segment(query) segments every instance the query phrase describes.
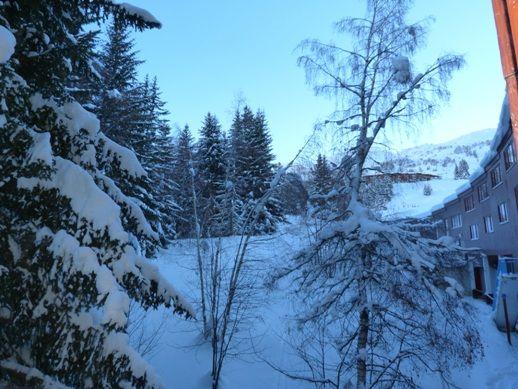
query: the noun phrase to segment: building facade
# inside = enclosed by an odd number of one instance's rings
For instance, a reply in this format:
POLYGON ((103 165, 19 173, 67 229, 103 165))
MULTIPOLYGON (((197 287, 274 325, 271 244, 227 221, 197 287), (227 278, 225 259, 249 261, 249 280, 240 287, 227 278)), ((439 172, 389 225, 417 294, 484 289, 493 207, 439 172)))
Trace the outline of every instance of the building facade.
POLYGON ((444 200, 442 204, 432 210, 432 216, 436 223, 438 236, 451 235, 462 247, 480 248, 485 257, 482 261, 472 263, 470 271, 471 276, 467 286, 473 290, 473 294, 487 296, 492 299, 495 294, 498 283, 499 262, 503 260, 508 262, 510 274, 518 270, 518 262, 511 258, 518 258, 518 159, 514 144, 508 106, 506 98, 504 102, 497 131, 488 154, 483 160, 479 168, 470 178, 469 183, 458 189, 456 193, 444 200))

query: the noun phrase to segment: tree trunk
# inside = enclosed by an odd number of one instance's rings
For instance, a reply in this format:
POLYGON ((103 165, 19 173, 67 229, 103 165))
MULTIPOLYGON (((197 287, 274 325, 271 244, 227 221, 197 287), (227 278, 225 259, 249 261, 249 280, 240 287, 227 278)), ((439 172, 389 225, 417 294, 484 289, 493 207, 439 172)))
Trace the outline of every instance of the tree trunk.
POLYGON ((369 255, 364 247, 361 256, 361 270, 362 268, 361 276, 359 280, 358 290, 361 310, 360 313, 357 346, 357 389, 363 389, 366 387, 367 375, 367 366, 366 362, 367 354, 367 346, 369 331, 369 310, 367 306, 368 303, 367 298, 367 280, 365 277, 365 271, 370 268, 370 262, 369 255))
POLYGON ((368 337, 369 325, 369 313, 367 308, 363 308, 360 314, 360 322, 358 338, 357 347, 358 356, 357 359, 357 388, 362 389, 366 387, 367 368, 366 363, 366 350, 368 337))
MULTIPOLYGON (((205 290, 203 268, 203 264, 201 252, 201 231, 200 222, 198 212, 197 196, 195 186, 195 180, 194 175, 191 169, 191 183, 192 199, 196 232, 196 238, 197 260, 198 271, 200 286, 200 293, 202 313, 203 329, 203 338, 207 340, 208 334, 207 316, 207 312, 205 297, 205 290)), ((192 167, 192 160, 190 160, 190 164, 192 167)))

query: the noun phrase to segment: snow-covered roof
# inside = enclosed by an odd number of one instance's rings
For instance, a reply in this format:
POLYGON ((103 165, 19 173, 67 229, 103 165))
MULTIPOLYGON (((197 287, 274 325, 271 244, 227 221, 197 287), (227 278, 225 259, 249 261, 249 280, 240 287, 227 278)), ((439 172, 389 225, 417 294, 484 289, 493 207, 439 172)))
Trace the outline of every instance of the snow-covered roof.
POLYGON ((510 129, 510 113, 507 94, 506 94, 503 101, 497 129, 489 150, 482 159, 479 166, 469 178, 469 181, 457 188, 453 194, 443 199, 442 203, 435 206, 430 210, 430 214, 439 211, 447 204, 455 200, 465 193, 468 190, 472 188, 472 184, 485 173, 485 171, 488 166, 498 154, 498 149, 510 129))

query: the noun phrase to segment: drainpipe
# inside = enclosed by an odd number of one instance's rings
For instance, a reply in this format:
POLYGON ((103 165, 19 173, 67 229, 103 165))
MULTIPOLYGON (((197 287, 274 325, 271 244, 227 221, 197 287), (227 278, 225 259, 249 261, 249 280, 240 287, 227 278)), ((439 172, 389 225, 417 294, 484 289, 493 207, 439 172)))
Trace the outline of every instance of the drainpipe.
POLYGON ((517 76, 518 68, 517 56, 518 52, 518 0, 492 0, 501 58, 503 73, 506 83, 514 144, 516 153, 518 153, 518 80, 517 76))

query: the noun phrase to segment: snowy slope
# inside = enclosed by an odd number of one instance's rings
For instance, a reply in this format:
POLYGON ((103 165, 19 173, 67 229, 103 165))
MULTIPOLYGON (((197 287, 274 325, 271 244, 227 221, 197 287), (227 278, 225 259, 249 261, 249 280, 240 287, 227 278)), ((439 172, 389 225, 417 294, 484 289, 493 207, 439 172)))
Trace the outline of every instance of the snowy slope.
POLYGON ((374 158, 383 161, 387 164, 392 165, 390 170, 397 172, 414 172, 427 173, 437 175, 443 178, 454 178, 454 168, 462 159, 466 160, 470 168, 470 174, 474 171, 488 150, 495 133, 495 129, 485 129, 467 134, 448 142, 437 144, 426 144, 396 152, 392 151, 382 152, 375 152, 374 158))
POLYGON ((442 203, 443 199, 453 193, 458 186, 468 181, 466 180, 456 180, 449 178, 413 183, 396 183, 393 188, 394 196, 387 205, 387 209, 382 212, 382 216, 387 219, 394 219, 412 217, 418 217, 427 214, 432 207, 438 204, 442 203), (432 192, 430 196, 423 196, 424 185, 430 185, 432 192))
MULTIPOLYGON (((266 359, 276 364, 296 370, 301 369, 300 362, 293 357, 292 352, 283 342, 286 319, 292 312, 290 298, 293 286, 287 283, 272 293, 262 292, 262 304, 256 309, 257 321, 250 334, 254 340, 257 356, 246 341, 242 346, 242 353, 239 358, 230 360, 224 369, 221 389, 262 389, 266 388, 289 389, 311 389, 315 387, 300 381, 293 381, 270 368, 262 359, 266 359)), ((149 360, 161 377, 166 388, 205 389, 210 388, 208 376, 210 369, 210 347, 199 340, 199 325, 192 321, 185 321, 169 314, 165 320, 159 347, 149 360)), ((470 369, 453 371, 453 377, 456 385, 463 388, 514 388, 518 379, 518 335, 513 333, 513 346, 507 345, 505 334, 497 330, 491 319, 491 307, 467 297, 469 303, 474 305, 478 314, 476 320, 479 326, 484 346, 484 357, 470 369)), ((258 261, 258 282, 271 271, 271 264, 280 258, 286 258, 302 247, 306 238, 305 224, 293 220, 294 224, 282 226, 281 231, 272 236, 255 239, 251 249, 251 259, 258 261)), ((193 301, 198 292, 195 288, 196 276, 193 270, 195 263, 195 245, 189 241, 183 241, 162 253, 157 263, 162 273, 187 293, 193 301)), ((438 376, 421 376, 419 386, 425 388, 441 387, 438 376)), ((222 238, 222 245, 229 255, 237 243, 237 237, 222 238)), ((156 312, 151 315, 146 328, 154 328, 165 316, 156 312)))
MULTIPOLYGON (((294 389, 313 389, 312 385, 293 381, 269 367, 262 359, 266 359, 284 366, 289 365, 290 358, 288 348, 281 340, 286 314, 291 312, 289 294, 289 287, 269 293, 262 291, 261 302, 252 314, 257 316, 254 327, 250 329, 250 341, 247 334, 241 342, 241 356, 229 360, 223 371, 221 389, 258 389, 271 388, 294 389)), ((155 367, 166 388, 205 389, 210 388, 210 372, 211 360, 210 345, 200 339, 200 324, 192 321, 184 321, 177 316, 167 315, 158 351, 150 358, 151 364, 155 367)), ((278 258, 287 258, 300 249, 305 235, 300 223, 296 222, 292 225, 283 225, 281 231, 272 236, 254 238, 250 248, 250 257, 257 266, 258 282, 260 286, 271 269, 271 264, 278 258)), ((198 297, 197 276, 195 272, 196 249, 193 241, 183 240, 161 253, 157 263, 163 275, 178 283, 184 294, 194 302, 198 297)), ((223 251, 227 257, 233 255, 239 242, 239 237, 228 237, 221 240, 223 251)), ((151 312, 151 320, 145 325, 150 328, 157 327, 157 322, 164 320, 162 312, 151 312)))
POLYGON ((470 174, 474 172, 489 149, 495 133, 495 129, 486 129, 465 135, 448 142, 437 144, 427 144, 403 150, 399 152, 374 152, 373 159, 384 162, 385 168, 392 172, 417 173, 425 173, 437 175, 438 179, 427 182, 407 183, 394 183, 394 196, 387 205, 387 209, 382 212, 382 216, 389 219, 405 217, 417 217, 426 213, 434 206, 441 203, 444 198, 453 193, 460 186, 467 182, 467 180, 454 180, 454 168, 463 158, 468 164, 470 174), (423 196, 423 189, 425 184, 430 184, 432 191, 430 196, 423 196))

